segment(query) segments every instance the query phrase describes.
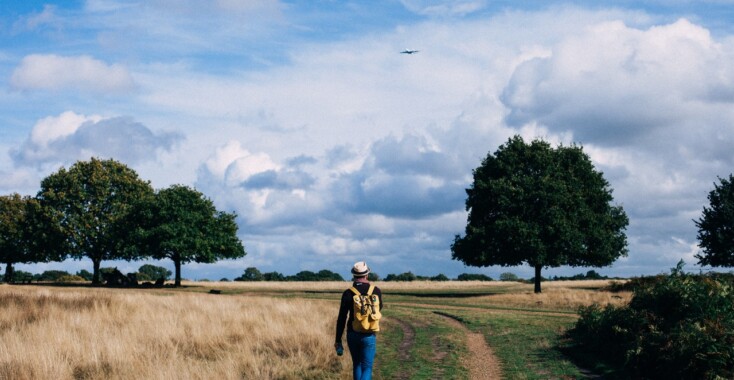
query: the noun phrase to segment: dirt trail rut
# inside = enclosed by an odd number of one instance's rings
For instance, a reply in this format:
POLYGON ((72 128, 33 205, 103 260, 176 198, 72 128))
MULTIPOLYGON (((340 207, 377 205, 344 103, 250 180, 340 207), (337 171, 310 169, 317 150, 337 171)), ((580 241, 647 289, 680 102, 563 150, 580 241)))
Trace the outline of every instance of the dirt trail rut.
POLYGON ((463 364, 469 369, 470 379, 487 380, 502 379, 502 372, 499 360, 494 353, 491 347, 487 344, 483 334, 470 331, 465 325, 455 319, 443 314, 438 314, 445 318, 452 325, 456 328, 464 331, 467 337, 467 346, 470 356, 463 360, 463 364))

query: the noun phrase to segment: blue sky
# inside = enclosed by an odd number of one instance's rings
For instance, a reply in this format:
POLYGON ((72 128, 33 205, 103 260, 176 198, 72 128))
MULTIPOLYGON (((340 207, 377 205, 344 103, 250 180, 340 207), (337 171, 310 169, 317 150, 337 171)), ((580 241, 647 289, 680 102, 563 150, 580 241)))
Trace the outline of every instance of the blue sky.
MULTIPOLYGON (((404 0, 400 1, 154 0, 143 1, 91 0, 0 2, 0 193, 36 194, 41 179, 60 168, 91 157, 113 158, 127 164, 158 189, 181 183, 203 191, 222 210, 238 212, 239 233, 249 255, 240 260, 184 267, 184 278, 234 278, 250 266, 286 274, 327 269, 346 275, 353 262, 365 259, 377 274, 412 272, 423 275, 481 273, 496 277, 506 270, 530 278, 531 268, 471 268, 451 260, 449 247, 455 234, 462 234, 466 221, 464 189, 470 185, 472 169, 512 135, 545 139, 555 144, 580 143, 613 187, 615 199, 629 215, 629 256, 596 271, 615 277, 665 273, 682 258, 693 271, 697 249, 695 224, 715 181, 734 172, 734 27, 734 1, 578 1, 404 0), (421 50, 415 55, 398 54, 405 48, 421 50)), ((19 266, 29 271, 91 269, 90 260, 19 266)), ((572 275, 592 268, 545 269, 544 275, 572 275)), ((124 271, 135 271, 143 262, 109 262, 124 271)), ((172 269, 170 261, 152 262, 172 269)))

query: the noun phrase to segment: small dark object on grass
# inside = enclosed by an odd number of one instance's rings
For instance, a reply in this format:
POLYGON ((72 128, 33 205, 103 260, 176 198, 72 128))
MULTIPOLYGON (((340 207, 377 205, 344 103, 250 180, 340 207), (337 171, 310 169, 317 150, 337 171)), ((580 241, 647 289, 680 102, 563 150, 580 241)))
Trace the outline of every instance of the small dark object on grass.
POLYGON ((213 289, 212 289, 208 292, 211 294, 221 294, 221 290, 213 289))

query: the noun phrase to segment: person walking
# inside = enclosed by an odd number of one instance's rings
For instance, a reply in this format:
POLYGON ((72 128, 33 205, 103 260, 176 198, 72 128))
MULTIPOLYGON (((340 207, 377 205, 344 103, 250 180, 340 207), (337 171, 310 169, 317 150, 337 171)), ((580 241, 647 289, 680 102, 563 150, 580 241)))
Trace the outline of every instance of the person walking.
POLYGON ((353 275, 353 286, 342 293, 339 312, 337 318, 335 348, 338 354, 343 351, 342 338, 346 323, 347 335, 347 341, 353 365, 353 380, 371 380, 373 363, 376 352, 376 333, 379 329, 379 322, 383 305, 381 290, 368 281, 369 268, 364 261, 355 263, 351 271, 353 275))

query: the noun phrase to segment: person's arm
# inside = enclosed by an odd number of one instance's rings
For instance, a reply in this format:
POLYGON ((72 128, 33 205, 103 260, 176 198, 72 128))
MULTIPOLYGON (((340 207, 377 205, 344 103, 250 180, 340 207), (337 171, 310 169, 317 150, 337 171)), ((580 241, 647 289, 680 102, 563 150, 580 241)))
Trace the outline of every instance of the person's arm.
POLYGON ((336 333, 335 346, 341 343, 343 334, 345 327, 349 309, 349 303, 345 301, 345 294, 343 293, 340 303, 340 307, 337 319, 336 328, 336 333))

